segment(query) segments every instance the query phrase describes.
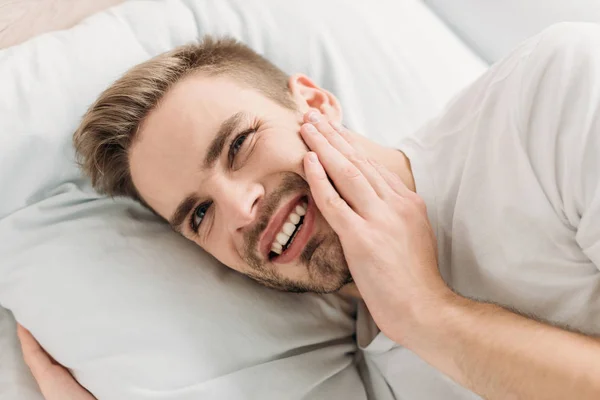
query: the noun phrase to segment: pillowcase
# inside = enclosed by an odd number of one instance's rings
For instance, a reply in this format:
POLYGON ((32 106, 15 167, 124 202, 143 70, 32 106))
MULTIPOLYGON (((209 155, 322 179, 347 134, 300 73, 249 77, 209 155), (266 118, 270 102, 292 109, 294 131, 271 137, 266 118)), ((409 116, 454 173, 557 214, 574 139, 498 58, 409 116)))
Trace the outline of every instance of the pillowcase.
POLYGON ((204 1, 166 0, 162 1, 130 1, 88 19, 69 30, 46 34, 0 53, 0 187, 4 188, 0 204, 0 303, 34 334, 45 349, 99 399, 230 399, 234 398, 289 399, 365 399, 368 391, 386 392, 385 384, 364 388, 355 364, 354 303, 337 295, 288 294, 266 289, 224 267, 196 246, 180 237, 142 207, 126 199, 107 199, 95 193, 75 165, 70 138, 84 112, 103 89, 130 67, 157 54, 208 34, 236 36, 289 73, 304 72, 340 98, 348 126, 382 143, 393 144, 439 111, 454 93, 476 77, 485 66, 417 0, 366 2, 359 0, 287 0, 238 0, 204 1))

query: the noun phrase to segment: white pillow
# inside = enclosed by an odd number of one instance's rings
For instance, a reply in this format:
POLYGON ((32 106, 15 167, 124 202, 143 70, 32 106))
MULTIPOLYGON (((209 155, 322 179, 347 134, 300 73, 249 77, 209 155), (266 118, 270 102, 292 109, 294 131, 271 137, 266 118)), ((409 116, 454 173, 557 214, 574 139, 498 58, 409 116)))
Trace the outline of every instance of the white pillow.
POLYGON ((366 393, 354 363, 354 304, 337 296, 284 294, 264 288, 227 269, 141 208, 128 200, 112 200, 96 195, 75 166, 70 138, 84 112, 99 93, 128 68, 159 53, 207 34, 233 34, 289 72, 304 72, 338 95, 345 110, 346 125, 390 145, 438 112, 451 96, 485 68, 418 0, 366 2, 362 0, 242 0, 170 1, 132 1, 90 18, 70 30, 43 35, 27 43, 0 52, 0 186, 3 190, 0 207, 0 303, 34 334, 55 359, 72 370, 77 379, 100 399, 300 399, 366 399, 366 393))

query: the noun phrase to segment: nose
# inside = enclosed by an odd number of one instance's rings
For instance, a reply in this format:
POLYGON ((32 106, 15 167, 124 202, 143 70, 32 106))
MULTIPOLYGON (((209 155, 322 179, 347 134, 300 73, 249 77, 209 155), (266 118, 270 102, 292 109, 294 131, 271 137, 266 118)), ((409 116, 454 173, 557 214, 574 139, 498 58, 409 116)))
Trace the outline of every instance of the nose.
POLYGON ((215 199, 221 204, 224 220, 226 222, 228 230, 232 233, 241 232, 247 227, 255 222, 258 215, 258 209, 260 202, 264 196, 264 189, 262 185, 257 183, 249 183, 233 182, 229 181, 223 185, 221 192, 221 199, 215 199))

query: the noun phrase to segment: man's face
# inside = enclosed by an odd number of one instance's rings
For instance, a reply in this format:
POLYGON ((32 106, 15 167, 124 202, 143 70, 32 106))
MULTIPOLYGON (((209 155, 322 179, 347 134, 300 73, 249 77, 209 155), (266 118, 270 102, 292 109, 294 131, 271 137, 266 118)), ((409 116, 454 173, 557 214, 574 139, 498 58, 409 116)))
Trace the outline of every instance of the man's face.
POLYGON ((302 160, 308 150, 299 133, 303 114, 314 101, 327 101, 326 93, 304 78, 293 80, 291 85, 298 111, 287 109, 253 89, 245 86, 226 76, 212 77, 197 74, 183 79, 166 94, 157 107, 146 119, 130 152, 131 173, 135 185, 147 203, 187 238, 198 244, 224 264, 268 286, 287 291, 333 292, 339 289, 351 279, 339 240, 313 202, 302 166, 302 160))

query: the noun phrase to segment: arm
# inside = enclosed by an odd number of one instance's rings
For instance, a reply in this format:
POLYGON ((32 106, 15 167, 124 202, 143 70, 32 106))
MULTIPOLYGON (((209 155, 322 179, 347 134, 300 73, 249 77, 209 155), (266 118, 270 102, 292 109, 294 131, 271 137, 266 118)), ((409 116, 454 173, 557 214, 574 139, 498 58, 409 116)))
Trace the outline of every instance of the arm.
POLYGON ((566 331, 516 314, 496 305, 477 302, 454 295, 426 310, 422 308, 405 323, 408 334, 403 335, 411 339, 404 344, 431 364, 464 386, 489 399, 600 399, 600 339, 566 331))
POLYGON ((600 340, 550 326, 522 316, 492 304, 479 303, 456 295, 445 284, 438 272, 435 241, 422 199, 408 189, 401 179, 369 160, 358 150, 350 145, 351 141, 345 128, 322 121, 313 122, 318 134, 304 125, 301 131, 305 142, 318 156, 318 161, 310 154, 305 160, 304 167, 313 197, 321 212, 339 236, 349 268, 360 293, 379 328, 391 339, 413 351, 426 361, 464 386, 489 399, 600 399, 600 340))

